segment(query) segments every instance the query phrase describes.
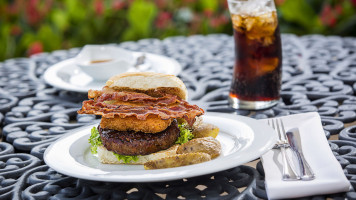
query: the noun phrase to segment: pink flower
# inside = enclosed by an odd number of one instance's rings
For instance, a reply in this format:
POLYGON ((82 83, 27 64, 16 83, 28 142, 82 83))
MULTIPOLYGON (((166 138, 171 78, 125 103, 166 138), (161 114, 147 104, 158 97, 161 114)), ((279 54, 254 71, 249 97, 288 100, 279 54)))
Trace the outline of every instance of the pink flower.
POLYGON ((336 25, 338 15, 336 10, 331 7, 330 4, 326 4, 323 8, 320 17, 321 22, 326 26, 332 27, 336 25))
POLYGON ((112 4, 113 9, 115 10, 119 10, 125 7, 125 3, 121 0, 114 0, 112 4))
POLYGON ((34 55, 32 54, 36 54, 42 52, 43 52, 43 45, 40 41, 36 41, 32 43, 31 43, 28 49, 27 54, 29 56, 34 55))
POLYGON ((356 0, 352 0, 353 5, 356 6, 356 0))
POLYGON ((13 3, 9 5, 5 5, 5 11, 11 15, 16 15, 18 12, 18 5, 17 3, 13 3))
POLYGON ((43 14, 45 15, 50 12, 52 11, 52 7, 54 2, 52 1, 54 0, 46 0, 42 10, 43 10, 43 14))
POLYGON ((37 8, 38 0, 30 0, 27 2, 26 11, 27 19, 29 24, 32 25, 37 24, 41 19, 40 11, 37 8))
POLYGON ((211 18, 211 20, 209 20, 210 24, 211 27, 216 28, 228 23, 229 21, 227 17, 223 15, 220 16, 211 18))
POLYGON ((334 11, 339 15, 341 15, 343 11, 343 7, 339 4, 335 6, 334 11))
POLYGON ((97 15, 102 15, 104 11, 104 2, 103 4, 102 0, 95 0, 94 4, 94 8, 97 15))
POLYGON ((210 26, 214 28, 218 27, 220 24, 219 19, 217 18, 213 18, 209 20, 210 26))
POLYGON ((214 12, 210 9, 205 9, 204 11, 204 15, 207 17, 212 17, 213 13, 214 12))
POLYGON ((165 8, 167 3, 167 0, 156 0, 156 4, 158 8, 165 8))
POLYGON ((163 28, 167 26, 172 18, 172 17, 171 13, 167 12, 160 12, 158 15, 157 20, 156 18, 155 24, 157 28, 163 28))
POLYGON ((223 1, 223 8, 228 9, 228 5, 227 1, 223 1))
POLYGON ((221 15, 219 18, 221 24, 225 24, 229 23, 229 18, 224 15, 221 15))

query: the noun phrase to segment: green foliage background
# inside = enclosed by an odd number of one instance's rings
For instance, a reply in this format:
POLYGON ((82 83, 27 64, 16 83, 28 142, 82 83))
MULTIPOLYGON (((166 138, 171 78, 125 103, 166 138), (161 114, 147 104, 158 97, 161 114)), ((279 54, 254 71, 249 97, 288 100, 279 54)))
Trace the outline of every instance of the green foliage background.
MULTIPOLYGON (((1 0, 0 5, 0 60, 15 57, 26 56, 43 51, 49 51, 74 47, 80 47, 86 44, 117 43, 129 40, 137 40, 143 38, 164 38, 169 36, 217 33, 232 33, 231 23, 226 0, 1 0)), ((287 33, 294 33, 299 35, 316 33, 321 34, 330 34, 356 36, 356 0, 275 0, 278 12, 281 31, 287 33)))

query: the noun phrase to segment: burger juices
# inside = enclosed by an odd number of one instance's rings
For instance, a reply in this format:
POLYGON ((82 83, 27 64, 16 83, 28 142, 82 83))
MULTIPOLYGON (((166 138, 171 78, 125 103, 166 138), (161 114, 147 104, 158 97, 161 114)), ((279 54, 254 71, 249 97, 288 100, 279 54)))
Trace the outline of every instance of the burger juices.
MULTIPOLYGON (((83 107, 77 112, 80 114, 93 114, 102 116, 100 124, 97 128, 92 130, 92 143, 111 152, 124 163, 129 162, 135 164, 141 164, 151 158, 138 161, 137 156, 141 157, 147 155, 153 154, 171 148, 176 142, 180 136, 180 130, 185 126, 192 126, 196 117, 201 115, 205 112, 196 105, 191 105, 186 101, 187 93, 185 86, 182 81, 175 76, 148 72, 140 72, 138 73, 126 73, 115 76, 108 80, 105 87, 101 91, 91 90, 88 93, 89 100, 83 102, 83 107), (186 125, 179 125, 178 121, 182 122, 186 125)), ((100 161, 104 163, 112 163, 103 158, 108 152, 99 154, 100 161)))

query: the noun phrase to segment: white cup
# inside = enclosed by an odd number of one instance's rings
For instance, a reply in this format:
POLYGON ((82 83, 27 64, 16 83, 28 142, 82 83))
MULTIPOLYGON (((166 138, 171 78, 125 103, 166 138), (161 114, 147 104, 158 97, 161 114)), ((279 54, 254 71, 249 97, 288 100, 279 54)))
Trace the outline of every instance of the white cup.
POLYGON ((126 72, 133 68, 135 63, 135 59, 130 51, 117 47, 110 45, 85 45, 79 54, 75 58, 75 62, 80 69, 95 80, 102 81, 107 80, 111 77, 118 74, 126 72))

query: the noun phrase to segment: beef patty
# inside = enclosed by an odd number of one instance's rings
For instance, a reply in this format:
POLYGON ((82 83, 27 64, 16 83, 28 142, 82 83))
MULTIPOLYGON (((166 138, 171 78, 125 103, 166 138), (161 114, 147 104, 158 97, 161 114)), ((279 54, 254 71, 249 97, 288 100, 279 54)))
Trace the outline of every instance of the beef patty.
POLYGON ((148 133, 129 131, 119 131, 111 129, 104 129, 98 126, 98 130, 101 137, 101 140, 104 146, 107 150, 112 151, 120 155, 131 155, 129 156, 138 155, 145 155, 157 152, 161 150, 167 149, 173 145, 178 138, 180 134, 177 121, 173 120, 170 126, 166 127, 168 128, 158 133, 148 133))

